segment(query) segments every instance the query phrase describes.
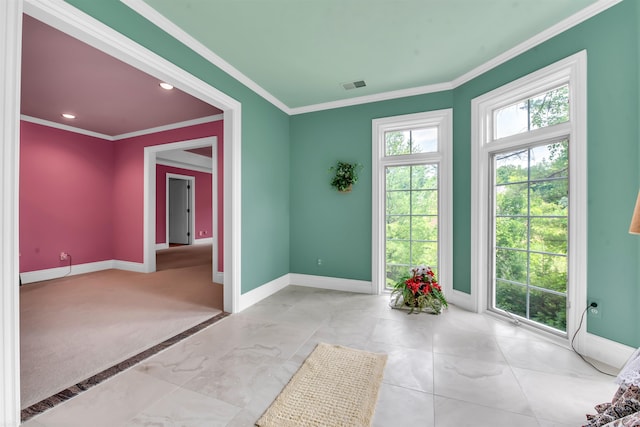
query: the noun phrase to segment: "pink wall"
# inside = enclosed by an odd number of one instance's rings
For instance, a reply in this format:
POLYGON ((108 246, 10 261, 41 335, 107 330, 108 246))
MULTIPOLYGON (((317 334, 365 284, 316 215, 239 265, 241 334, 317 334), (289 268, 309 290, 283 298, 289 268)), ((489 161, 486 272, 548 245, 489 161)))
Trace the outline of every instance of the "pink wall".
POLYGON ((212 238, 212 174, 208 173, 161 165, 157 165, 156 170, 156 243, 166 243, 166 174, 173 174, 195 177, 195 234, 194 239, 212 238))
MULTIPOLYGON (((189 140, 211 136, 218 136, 217 152, 218 156, 218 199, 219 217, 218 229, 221 234, 223 221, 222 213, 223 161, 223 121, 216 121, 186 128, 173 130, 121 140, 114 143, 115 147, 114 206, 115 210, 114 219, 114 253, 115 259, 135 262, 143 262, 143 202, 144 156, 144 147, 189 140)), ((219 263, 220 271, 223 264, 221 257, 223 251, 219 250, 219 263)), ((221 237, 218 245, 224 245, 221 237)))
MULTIPOLYGON (((135 262, 143 262, 143 209, 144 147, 211 136, 218 136, 218 202, 219 216, 218 231, 222 237, 223 121, 217 121, 200 125, 112 142, 25 122, 21 123, 20 199, 20 230, 21 272, 38 270, 67 265, 59 260, 60 250, 72 254, 74 264, 114 259, 135 262)), ((222 252, 220 248, 219 267, 223 265, 222 252)), ((223 243, 220 237, 219 242, 222 248, 223 243)))
POLYGON ((73 264, 86 263, 113 259, 112 216, 114 157, 113 144, 108 141, 22 121, 21 121, 19 219, 20 223, 19 237, 20 245, 20 271, 24 272, 69 265, 67 261, 60 261, 59 255, 62 250, 72 255, 73 264))

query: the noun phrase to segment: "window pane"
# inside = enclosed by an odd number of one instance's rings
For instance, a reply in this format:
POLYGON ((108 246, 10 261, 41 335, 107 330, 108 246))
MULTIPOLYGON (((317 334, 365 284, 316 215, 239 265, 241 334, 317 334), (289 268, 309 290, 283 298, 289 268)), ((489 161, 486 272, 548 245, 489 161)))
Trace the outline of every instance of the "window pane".
POLYGON ((551 90, 546 93, 530 98, 530 117, 531 129, 536 129, 554 125, 560 123, 569 121, 569 89, 567 84, 559 88, 551 90))
POLYGON ((387 202, 386 211, 387 215, 402 214, 406 215, 410 214, 410 191, 391 191, 387 193, 387 202))
POLYGON ((568 213, 568 182, 565 178, 559 180, 543 181, 531 184, 530 200, 531 206, 531 215, 542 216, 566 216, 568 213))
POLYGON ((566 293, 567 273, 567 258, 564 256, 558 256, 532 253, 530 256, 530 281, 531 285, 560 292, 566 293))
POLYGON ((567 255, 568 221, 566 217, 556 218, 532 217, 530 220, 530 249, 536 251, 546 252, 563 255, 567 255))
POLYGON ((564 86, 547 91, 510 105, 495 110, 493 114, 494 132, 494 139, 498 139, 569 121, 569 89, 568 84, 564 86))
POLYGON ((566 296, 563 296, 532 289, 530 295, 530 318, 535 321, 562 331, 566 331, 566 296))
POLYGON ((494 217, 494 253, 495 307, 512 312, 532 321, 564 331, 566 326, 566 311, 568 228, 568 197, 567 140, 531 147, 525 147, 509 152, 495 155, 494 217))
POLYGON ((500 279, 527 284, 527 252, 504 249, 496 249, 496 279, 500 279))
POLYGON ((495 133, 495 139, 498 139, 528 131, 528 110, 526 101, 522 101, 515 104, 499 109, 494 112, 495 133))
POLYGON ((523 184, 496 185, 496 215, 527 215, 528 203, 528 184, 523 184))
POLYGON ((438 216, 413 216, 411 223, 411 233, 413 240, 438 241, 438 216))
POLYGON ((525 317, 527 313, 526 309, 527 305, 527 293, 525 287, 497 280, 496 283, 496 297, 495 306, 500 309, 525 317))
POLYGON ((438 152, 438 130, 435 126, 431 128, 419 129, 415 129, 411 131, 412 145, 412 153, 421 153, 438 152))
POLYGON ((437 252, 437 242, 419 242, 414 240, 411 245, 412 255, 412 266, 421 265, 436 266, 438 265, 437 252))
POLYGON ((386 238, 389 240, 400 240, 398 239, 406 240, 410 240, 410 216, 399 216, 387 216, 386 223, 386 238))
POLYGON ((496 184, 516 183, 521 182, 526 182, 528 178, 528 165, 529 153, 528 149, 524 149, 498 155, 496 157, 496 175, 495 173, 496 184))
POLYGON ((425 191, 412 191, 411 194, 412 196, 411 201, 412 205, 411 208, 413 214, 418 214, 437 215, 438 211, 438 195, 437 190, 427 190, 425 191))
POLYGON ((393 131, 391 132, 385 132, 385 156, 402 155, 411 154, 410 135, 409 131, 393 131))
POLYGON ((438 127, 429 127, 427 128, 420 128, 385 132, 385 156, 391 156, 438 152, 438 127))
POLYGON ((408 188, 408 183, 410 182, 411 170, 411 166, 400 166, 396 167, 386 167, 386 187, 387 191, 394 190, 400 190, 408 188))
POLYGON ((397 264, 410 265, 410 241, 400 241, 388 240, 386 243, 386 260, 388 264, 397 264))
POLYGON ((507 248, 527 250, 527 229, 528 223, 527 218, 511 217, 498 217, 495 225, 496 243, 496 247, 507 248))
POLYGON ((411 188, 415 190, 422 189, 430 189, 437 190, 438 186, 438 172, 437 165, 431 164, 425 165, 415 165, 411 167, 411 188))
POLYGON ((536 147, 530 150, 531 168, 531 180, 539 179, 562 178, 568 176, 568 141, 564 141, 556 143, 536 147))
POLYGON ((386 172, 386 244, 387 278, 390 273, 390 268, 400 265, 405 266, 405 273, 411 267, 423 264, 431 265, 436 270, 438 266, 438 202, 439 198, 438 187, 438 165, 426 164, 417 164, 409 166, 388 166, 386 172))

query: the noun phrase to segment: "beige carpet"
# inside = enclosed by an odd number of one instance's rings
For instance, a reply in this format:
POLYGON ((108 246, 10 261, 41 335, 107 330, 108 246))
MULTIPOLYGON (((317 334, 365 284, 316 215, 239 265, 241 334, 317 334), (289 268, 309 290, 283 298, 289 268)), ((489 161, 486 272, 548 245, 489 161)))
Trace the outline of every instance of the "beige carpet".
POLYGON ((167 260, 158 260, 158 266, 164 270, 149 274, 110 270, 26 285, 20 289, 21 377, 21 407, 25 408, 64 389, 104 370, 220 313, 223 301, 222 285, 212 283, 211 258, 211 246, 185 246, 162 251, 167 260), (171 251, 177 252, 177 257, 187 260, 182 264, 171 259, 171 251), (195 258, 200 258, 200 264, 184 267, 195 258), (193 256, 183 256, 191 250, 193 256), (164 268, 171 262, 172 268, 164 268))
POLYGON ((257 427, 321 427, 363 427, 371 425, 387 358, 387 355, 367 352, 344 347, 320 343, 307 359, 273 403, 256 423, 257 427))

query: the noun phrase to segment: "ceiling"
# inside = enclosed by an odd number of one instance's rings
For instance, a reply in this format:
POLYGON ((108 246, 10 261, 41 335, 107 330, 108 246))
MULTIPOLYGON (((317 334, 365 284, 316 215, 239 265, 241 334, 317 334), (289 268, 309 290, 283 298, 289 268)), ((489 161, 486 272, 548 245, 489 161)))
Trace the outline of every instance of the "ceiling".
POLYGON ((615 4, 614 0, 121 0, 126 4, 153 20, 151 15, 159 13, 189 36, 196 40, 291 109, 357 97, 451 82, 588 7, 606 7, 615 4), (346 91, 341 84, 364 80, 367 86, 346 91))
POLYGON ((177 89, 168 91, 161 88, 157 79, 110 56, 25 14, 23 24, 21 91, 21 114, 41 120, 63 124, 95 133, 107 137, 117 137, 131 133, 221 114, 220 110, 177 89), (65 119, 60 115, 67 112, 77 115, 73 120, 65 119))
MULTIPOLYGON (((347 103, 353 98, 374 97, 383 94, 424 92, 453 87, 453 83, 513 52, 517 47, 551 28, 613 5, 619 0, 121 0, 182 41, 187 40, 201 55, 203 48, 224 69, 287 112, 294 113, 323 105, 347 103), (365 87, 346 90, 342 84, 362 80, 366 82, 365 87)), ((23 27, 23 54, 21 111, 23 115, 80 128, 115 138, 129 133, 220 114, 219 110, 177 89, 166 91, 159 88, 158 80, 26 15, 23 27), (73 121, 61 118, 63 111, 78 115, 73 121)))

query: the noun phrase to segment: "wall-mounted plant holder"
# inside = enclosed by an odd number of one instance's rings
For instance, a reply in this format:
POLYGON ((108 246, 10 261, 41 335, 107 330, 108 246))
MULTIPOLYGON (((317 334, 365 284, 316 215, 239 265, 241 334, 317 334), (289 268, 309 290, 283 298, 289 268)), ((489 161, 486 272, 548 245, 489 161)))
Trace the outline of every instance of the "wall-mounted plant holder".
POLYGON ((358 172, 363 166, 357 163, 351 163, 338 161, 336 166, 332 166, 329 170, 335 174, 331 181, 331 185, 338 191, 342 193, 346 193, 351 192, 353 186, 358 180, 358 172))

